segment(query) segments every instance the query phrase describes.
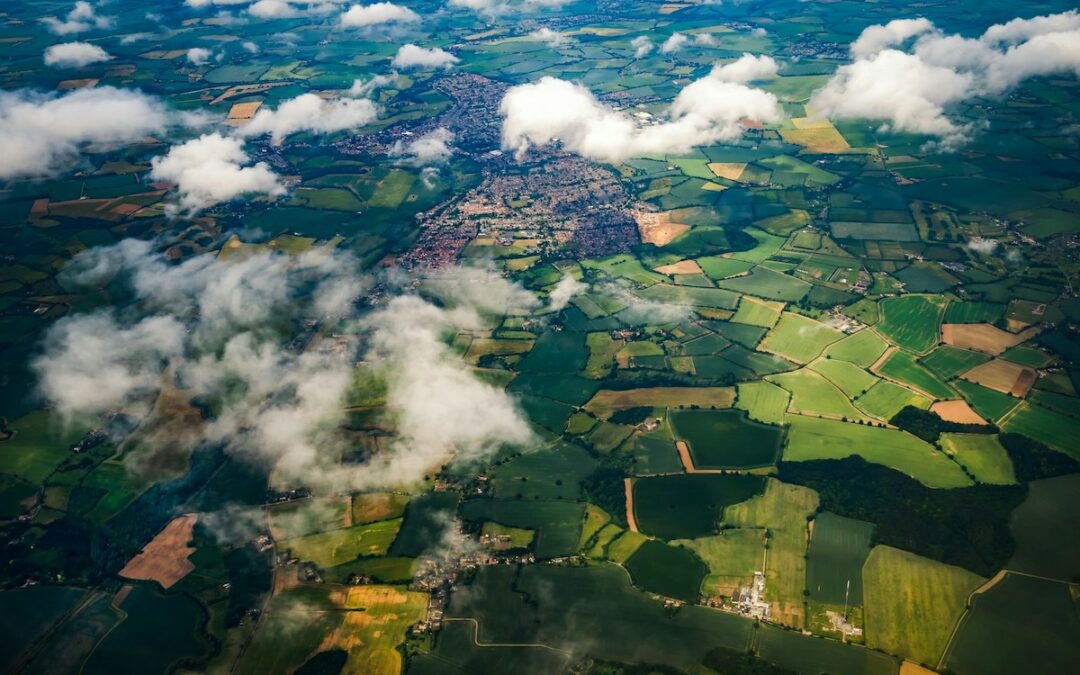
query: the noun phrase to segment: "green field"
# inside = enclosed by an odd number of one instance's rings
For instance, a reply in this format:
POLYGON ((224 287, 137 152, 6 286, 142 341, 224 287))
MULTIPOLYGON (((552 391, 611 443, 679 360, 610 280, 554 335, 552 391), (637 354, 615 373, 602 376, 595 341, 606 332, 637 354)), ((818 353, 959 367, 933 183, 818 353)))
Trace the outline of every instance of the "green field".
POLYGON ((705 563, 709 570, 702 587, 702 594, 708 597, 719 595, 731 596, 739 587, 750 583, 754 572, 762 570, 765 547, 765 530, 756 528, 727 528, 717 535, 692 539, 672 541, 672 544, 689 548, 705 563))
POLYGON ((824 355, 831 358, 849 362, 861 367, 866 368, 874 363, 889 346, 876 332, 869 330, 862 330, 846 337, 832 344, 824 351, 824 355))
POLYGON ((941 345, 919 360, 919 363, 938 376, 946 380, 953 378, 988 360, 989 357, 981 353, 958 348, 947 345, 941 345))
POLYGON ((868 461, 884 465, 902 472, 930 487, 943 488, 964 487, 972 482, 957 465, 932 446, 905 432, 811 417, 791 415, 787 418, 790 428, 783 457, 784 461, 803 461, 821 459, 837 459, 857 454, 868 461))
POLYGON ((736 408, 747 411, 748 418, 769 424, 783 424, 790 397, 790 393, 783 389, 766 381, 739 383, 737 390, 736 408))
POLYGON ((820 355, 826 346, 842 338, 842 333, 809 318, 785 311, 776 325, 766 336, 761 346, 761 350, 773 352, 798 363, 807 363, 820 355))
POLYGON ((731 410, 678 410, 669 413, 669 420, 676 438, 686 441, 696 468, 746 469, 773 464, 778 458, 781 446, 782 432, 779 428, 750 421, 742 412, 731 410))
POLYGON ((40 586, 3 591, 0 595, 0 669, 10 672, 21 653, 40 637, 84 595, 84 590, 54 586, 40 586))
POLYGON ((644 589, 664 596, 695 603, 699 597, 702 582, 707 572, 705 564, 688 549, 670 545, 654 540, 647 540, 626 560, 625 565, 636 585, 644 589))
MULTIPOLYGON (((531 565, 518 569, 505 565, 482 567, 471 584, 462 586, 452 595, 447 617, 474 617, 479 625, 477 640, 482 643, 545 644, 559 649, 576 650, 584 634, 590 637, 588 652, 594 659, 662 664, 681 669, 691 668, 700 662, 706 652, 717 646, 743 651, 749 643, 753 623, 744 618, 702 607, 685 606, 676 612, 666 612, 661 602, 632 587, 628 573, 613 564, 592 564, 583 568, 531 565)), ((503 671, 504 664, 499 664, 495 672, 503 671)))
POLYGON ((922 409, 930 408, 932 401, 906 388, 889 381, 880 381, 872 387, 863 395, 855 399, 855 406, 880 420, 889 420, 904 408, 910 406, 922 409))
POLYGON ((301 560, 312 562, 323 568, 336 566, 355 559, 360 556, 377 556, 386 554, 398 533, 403 519, 392 519, 348 528, 333 530, 282 541, 279 546, 301 560))
POLYGON ((771 328, 779 318, 781 310, 779 306, 754 299, 749 296, 743 296, 739 304, 738 309, 731 320, 734 322, 771 328))
POLYGON ((768 530, 768 558, 765 571, 767 600, 770 604, 771 620, 796 628, 804 628, 805 620, 804 606, 806 583, 806 562, 808 522, 819 506, 818 493, 805 487, 787 484, 771 478, 767 482, 764 494, 728 508, 724 515, 724 525, 742 528, 756 528, 768 530))
POLYGON ((767 380, 789 391, 793 395, 788 409, 795 413, 815 414, 837 419, 842 418, 854 421, 866 419, 865 415, 855 408, 841 390, 834 384, 808 367, 797 371, 770 376, 767 380))
POLYGON ((853 399, 865 393, 881 380, 865 370, 850 362, 835 357, 831 358, 818 359, 807 366, 823 376, 842 391, 849 398, 853 399))
POLYGON ((211 648, 201 633, 200 620, 200 605, 186 595, 162 595, 150 585, 136 585, 123 601, 119 609, 127 616, 97 646, 84 665, 81 672, 93 674, 167 672, 186 659, 197 659, 209 653, 211 648))
POLYGON ((1043 407, 1023 402, 1005 418, 998 420, 1005 431, 1023 434, 1068 454, 1076 458, 1080 458, 1080 436, 1075 433, 1077 422, 1074 418, 1043 407))
POLYGON ((950 302, 946 309, 944 321, 948 323, 994 323, 1003 315, 1005 307, 999 303, 981 302, 950 302))
POLYGON ((952 630, 963 613, 970 593, 986 580, 964 569, 941 563, 904 551, 886 546, 876 546, 870 553, 863 570, 863 599, 867 646, 906 657, 917 663, 935 666, 945 648, 952 630))
POLYGON ((886 298, 881 301, 882 320, 875 326, 876 330, 893 343, 905 349, 918 353, 927 352, 939 342, 939 329, 942 313, 942 305, 925 296, 903 296, 886 298))
POLYGON ((1077 531, 1075 507, 1077 492, 1080 488, 1080 473, 1031 482, 1026 500, 1014 511, 1010 529, 1018 548, 1007 566, 1011 570, 1072 582, 1080 575, 1080 538, 1077 531))
POLYGON ((807 588, 810 598, 819 602, 839 605, 849 602, 853 606, 862 605, 863 592, 862 571, 863 565, 870 552, 874 527, 871 523, 842 517, 825 511, 815 518, 807 558, 807 588))
POLYGON ((1012 484, 1016 482, 1011 460, 994 435, 982 434, 964 434, 944 433, 939 440, 939 445, 945 452, 952 456, 972 474, 978 482, 990 484, 1012 484))
POLYGON ((912 387, 936 399, 947 399, 956 397, 951 389, 943 382, 917 363, 914 357, 903 351, 895 351, 877 368, 877 372, 885 376, 912 387))
POLYGON ((714 534, 726 507, 746 500, 763 491, 764 478, 750 475, 729 475, 694 474, 690 475, 669 475, 639 478, 634 483, 634 512, 641 532, 667 540, 694 538, 714 534))
POLYGON ((1039 672, 1054 673, 1072 672, 1080 659, 1080 643, 1074 638, 1080 631, 1074 596, 1065 584, 1010 573, 1004 580, 974 599, 973 608, 961 625, 945 659, 945 666, 959 675, 1007 675, 1031 671, 1034 666, 1039 672))
POLYGON ((962 379, 952 381, 957 390, 978 414, 988 420, 994 422, 1000 421, 1005 414, 1017 407, 1020 401, 1014 397, 992 390, 962 379))
POLYGON ((895 675, 898 671, 898 664, 893 658, 879 652, 830 640, 805 637, 794 631, 781 629, 770 625, 762 625, 758 631, 757 646, 761 658, 801 675, 818 675, 825 672, 834 675, 895 675))
POLYGON ((534 550, 538 558, 549 558, 572 554, 577 548, 584 519, 584 504, 564 501, 508 500, 472 499, 463 503, 460 510, 462 518, 471 521, 491 521, 512 527, 537 531, 534 550))

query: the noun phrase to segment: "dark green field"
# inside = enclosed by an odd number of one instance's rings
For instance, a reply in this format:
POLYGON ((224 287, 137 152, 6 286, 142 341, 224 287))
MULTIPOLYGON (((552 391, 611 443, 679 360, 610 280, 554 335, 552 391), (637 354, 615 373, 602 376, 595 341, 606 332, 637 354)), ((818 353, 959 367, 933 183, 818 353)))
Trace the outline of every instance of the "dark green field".
POLYGON ((1010 570, 1072 582, 1080 577, 1080 529, 1076 521, 1075 500, 1080 488, 1080 473, 1030 482, 1027 498, 1014 513, 1011 525, 1012 534, 1017 543, 1017 551, 1007 566, 1010 570))
POLYGON ((815 518, 813 533, 807 555, 807 589, 812 599, 820 602, 840 605, 848 601, 853 606, 862 605, 862 567, 870 551, 874 528, 873 524, 839 516, 825 511, 815 518))
POLYGON ((676 437, 687 442, 696 468, 708 469, 745 469, 773 464, 779 456, 783 435, 782 428, 750 421, 743 412, 732 410, 681 410, 670 413, 670 420, 676 437))
POLYGON ((945 659, 946 666, 958 675, 1001 675, 1028 672, 1034 666, 1039 672, 1054 673, 1072 672, 1080 661, 1080 643, 1074 637, 1080 633, 1080 623, 1072 596, 1065 584, 1011 573, 990 590, 976 597, 972 609, 962 621, 945 659))
POLYGON ((744 501, 763 492, 765 480, 760 476, 695 474, 691 475, 670 475, 641 478, 634 482, 634 509, 638 524, 642 532, 668 540, 700 537, 713 533, 725 507, 744 501))
POLYGON ((664 596, 695 603, 699 597, 701 584, 708 570, 704 563, 688 549, 665 544, 656 540, 648 540, 633 553, 625 564, 636 585, 644 589, 664 596))
POLYGON ((460 511, 462 518, 472 521, 491 521, 513 527, 538 530, 534 548, 537 558, 548 558, 569 555, 576 550, 584 517, 584 504, 564 501, 504 500, 475 499, 463 502, 460 511))

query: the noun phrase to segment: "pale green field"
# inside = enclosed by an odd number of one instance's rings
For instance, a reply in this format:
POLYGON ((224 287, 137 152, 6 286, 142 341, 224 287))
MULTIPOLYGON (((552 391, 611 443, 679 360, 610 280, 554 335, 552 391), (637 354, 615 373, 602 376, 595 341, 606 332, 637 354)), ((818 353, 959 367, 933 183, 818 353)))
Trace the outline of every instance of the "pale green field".
POLYGON ((986 580, 969 571, 887 546, 877 546, 871 552, 863 568, 863 588, 865 635, 869 647, 904 656, 916 662, 936 665, 946 645, 951 632, 964 611, 968 596, 986 580))

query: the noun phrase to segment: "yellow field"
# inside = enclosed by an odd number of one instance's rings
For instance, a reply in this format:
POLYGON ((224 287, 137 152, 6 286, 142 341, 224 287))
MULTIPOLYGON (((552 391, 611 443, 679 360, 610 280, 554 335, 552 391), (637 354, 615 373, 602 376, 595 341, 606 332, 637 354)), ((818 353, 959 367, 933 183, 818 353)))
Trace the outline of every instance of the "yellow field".
POLYGON ((695 405, 703 407, 729 408, 734 400, 736 390, 732 387, 659 387, 647 389, 613 390, 600 390, 583 406, 586 410, 603 419, 608 418, 615 410, 644 406, 662 408, 695 405))
POLYGON ((712 173, 718 177, 724 178, 729 180, 738 181, 745 169, 747 165, 746 163, 710 163, 706 165, 712 173))
POLYGON ((625 562, 644 542, 648 540, 646 536, 636 532, 624 531, 621 536, 611 541, 608 547, 607 552, 608 559, 621 564, 625 562))
POLYGON ((396 647, 404 642, 407 629, 426 618, 427 594, 405 591, 393 586, 367 585, 347 588, 343 593, 342 607, 347 610, 340 625, 326 639, 320 649, 345 649, 349 656, 341 673, 359 675, 397 675, 402 672, 403 661, 396 647))
POLYGON ((830 125, 826 127, 815 127, 779 130, 779 133, 784 141, 793 144, 802 146, 814 153, 843 153, 849 151, 851 147, 840 133, 830 125))
POLYGON ((583 548, 597 532, 603 528, 612 518, 603 510, 596 506, 588 503, 586 507, 585 519, 579 541, 578 548, 583 548))
POLYGON ((953 627, 963 614, 968 596, 986 580, 981 577, 961 568, 934 561, 903 550, 879 545, 873 549, 863 568, 863 590, 866 639, 869 647, 906 657, 918 663, 936 664, 946 645, 953 627))

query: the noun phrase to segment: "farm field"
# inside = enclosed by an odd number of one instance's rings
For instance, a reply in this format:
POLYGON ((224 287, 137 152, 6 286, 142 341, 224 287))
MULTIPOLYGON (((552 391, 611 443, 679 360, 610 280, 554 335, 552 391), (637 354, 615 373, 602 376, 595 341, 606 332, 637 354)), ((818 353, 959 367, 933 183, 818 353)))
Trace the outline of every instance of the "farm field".
POLYGON ((947 667, 960 675, 987 674, 991 675, 1020 672, 1030 667, 1034 659, 1050 671, 1068 671, 1080 658, 1080 649, 1073 637, 1080 629, 1080 622, 1076 615, 1074 598, 1065 584, 1016 574, 1010 574, 990 589, 974 598, 972 609, 961 625, 944 661, 947 667))
POLYGON ((795 628, 804 628, 805 616, 803 606, 806 581, 807 521, 818 507, 818 494, 808 488, 786 484, 774 479, 768 479, 763 494, 728 508, 724 514, 724 524, 742 528, 763 528, 769 532, 768 555, 765 572, 766 584, 766 598, 771 607, 770 614, 773 620, 795 628))
POLYGON ((1012 484, 1016 482, 1011 460, 994 435, 978 434, 944 433, 939 440, 940 447, 948 454, 952 456, 972 474, 978 482, 990 484, 1012 484))
POLYGON ((868 646, 906 657, 917 663, 937 665, 953 628, 964 612, 969 594, 986 580, 970 572, 887 546, 876 546, 870 553, 863 570, 863 596, 866 638, 868 646))
POLYGON ((633 481, 634 511, 641 532, 667 540, 694 538, 714 534, 716 526, 728 507, 746 500, 764 491, 765 482, 762 477, 750 475, 725 475, 695 474, 646 477, 633 481))
POLYGON ((1013 513, 1011 531, 1017 545, 1016 551, 1008 565, 1008 569, 1064 581, 1072 581, 1080 571, 1080 539, 1077 535, 1077 526, 1071 506, 1071 498, 1080 486, 1080 473, 1030 482, 1027 498, 1013 513))
POLYGON ((819 602, 840 605, 848 601, 853 606, 861 606, 863 593, 862 568, 870 552, 874 526, 870 523, 842 517, 825 511, 815 517, 808 551, 807 570, 807 589, 812 599, 819 602))
POLYGON ((883 376, 887 377, 936 399, 946 399, 954 396, 952 390, 943 382, 923 367, 911 356, 905 352, 895 351, 884 359, 877 367, 875 372, 883 376))
POLYGON ((790 398, 790 393, 777 386, 765 381, 740 383, 737 390, 738 394, 735 407, 742 410, 746 411, 750 419, 770 424, 783 424, 790 398))
POLYGON ((765 549, 765 530, 757 528, 731 528, 723 530, 720 534, 693 539, 671 541, 672 545, 685 547, 693 551, 707 566, 708 572, 702 585, 702 593, 705 597, 722 595, 731 597, 741 586, 749 584, 755 571, 761 571, 765 549))
POLYGON ((817 357, 828 345, 841 339, 843 334, 811 319, 785 311, 778 322, 766 336, 761 345, 761 350, 771 352, 798 363, 807 363, 817 357))
POLYGON ((751 421, 741 412, 732 410, 716 411, 694 410, 682 410, 669 413, 670 422, 674 436, 687 442, 695 467, 700 468, 746 469, 774 464, 780 453, 782 430, 775 427, 751 421))
POLYGON ((912 477, 930 487, 949 488, 971 485, 971 481, 959 467, 934 447, 909 434, 895 430, 789 414, 787 421, 790 427, 783 456, 784 461, 803 461, 823 459, 838 459, 856 454, 869 461, 893 468, 912 477))
POLYGON ((735 395, 734 389, 729 387, 707 388, 670 388, 634 389, 619 391, 600 390, 584 405, 585 409, 603 419, 608 418, 615 410, 645 406, 659 408, 667 407, 672 408, 696 406, 714 408, 727 408, 732 405, 735 395))
POLYGON ((624 563, 635 584, 646 590, 665 596, 694 603, 700 595, 701 585, 707 571, 705 564, 689 549, 666 544, 650 539, 642 544, 624 563))
POLYGON ((1075 429, 1076 420, 1060 413, 1035 405, 1023 401, 1003 418, 997 419, 1005 431, 1020 433, 1042 442, 1076 458, 1080 458, 1080 437, 1070 431, 1075 429))
POLYGON ((868 368, 884 353, 889 345, 876 332, 869 330, 861 330, 830 345, 824 352, 824 356, 852 363, 863 368, 868 368))
POLYGON ((875 330, 900 347, 916 353, 926 353, 939 342, 939 327, 943 310, 942 305, 925 296, 912 295, 883 299, 881 303, 882 321, 875 325, 875 330))
POLYGON ((791 399, 787 410, 794 413, 814 414, 834 419, 844 418, 854 420, 867 419, 859 410, 855 408, 841 390, 834 384, 813 370, 805 368, 794 372, 770 376, 767 380, 791 393, 791 399))

